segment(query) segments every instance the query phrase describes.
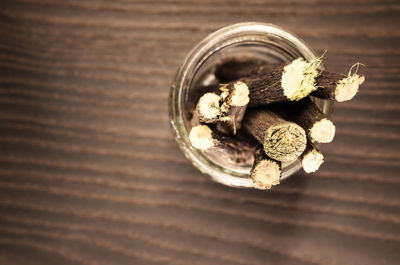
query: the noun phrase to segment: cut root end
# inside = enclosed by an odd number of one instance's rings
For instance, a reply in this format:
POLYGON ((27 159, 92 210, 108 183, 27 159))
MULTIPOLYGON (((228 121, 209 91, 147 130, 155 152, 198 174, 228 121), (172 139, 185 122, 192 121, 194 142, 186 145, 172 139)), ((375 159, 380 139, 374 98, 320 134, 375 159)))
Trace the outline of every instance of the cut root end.
POLYGON ((301 162, 303 168, 306 173, 311 173, 317 171, 322 163, 324 162, 324 158, 323 154, 316 150, 317 149, 313 149, 304 155, 301 162))
POLYGON ((216 120, 221 114, 220 103, 221 97, 218 95, 214 93, 206 93, 199 99, 198 106, 198 110, 201 119, 210 120, 216 120))
POLYGON ((214 140, 212 136, 212 131, 208 126, 204 125, 199 125, 194 127, 193 127, 190 132, 189 137, 190 140, 192 145, 196 148, 202 150, 206 150, 214 146, 214 140))
POLYGON ((249 97, 249 90, 248 86, 244 83, 239 81, 234 84, 234 89, 233 87, 232 94, 230 100, 230 104, 233 106, 244 106, 248 104, 250 100, 249 97))
POLYGON ((359 75, 355 73, 351 75, 338 81, 335 92, 335 97, 336 101, 341 102, 347 101, 350 100, 357 94, 359 86, 365 81, 365 77, 363 76, 359 76, 359 75))
POLYGON ((316 142, 321 143, 327 143, 331 142, 334 138, 335 134, 335 127, 333 123, 329 120, 325 118, 315 123, 314 124, 312 128, 311 128, 309 132, 309 136, 316 142))
POLYGON ((284 67, 282 75, 281 85, 283 89, 285 96, 292 101, 299 100, 305 97, 317 88, 315 84, 315 79, 318 75, 317 69, 320 63, 320 60, 315 60, 311 62, 307 62, 302 58, 298 58, 288 65, 284 67))
POLYGON ((303 128, 298 125, 294 123, 287 123, 280 125, 270 127, 267 131, 264 143, 264 147, 265 153, 271 158, 283 162, 290 161, 294 160, 302 154, 306 147, 307 140, 305 132, 303 128))
POLYGON ((254 185, 257 189, 269 189, 274 185, 278 185, 280 182, 281 170, 279 164, 276 162, 271 160, 265 159, 266 160, 261 160, 255 167, 252 172, 251 175, 254 185))

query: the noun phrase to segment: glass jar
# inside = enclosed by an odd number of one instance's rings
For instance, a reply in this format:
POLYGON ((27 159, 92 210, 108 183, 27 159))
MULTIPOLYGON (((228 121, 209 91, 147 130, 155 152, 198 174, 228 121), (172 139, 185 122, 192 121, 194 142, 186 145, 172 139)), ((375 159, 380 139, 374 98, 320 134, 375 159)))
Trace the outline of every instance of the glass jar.
MULTIPOLYGON (((169 115, 173 133, 176 140, 187 159, 202 172, 211 176, 213 180, 226 185, 237 187, 254 187, 250 175, 251 163, 230 165, 195 148, 190 144, 189 135, 191 127, 190 120, 189 101, 195 87, 218 83, 213 73, 218 62, 232 58, 253 58, 271 63, 288 63, 301 56, 309 61, 317 57, 315 53, 301 40, 292 34, 272 24, 248 22, 231 25, 220 29, 206 37, 189 53, 175 75, 170 92, 169 105, 169 115)), ((285 179, 301 168, 300 164, 297 160, 282 164, 282 175, 281 179, 285 179)), ((329 114, 331 110, 331 104, 329 100, 314 99, 324 113, 329 114)), ((321 64, 320 70, 324 69, 321 64)))

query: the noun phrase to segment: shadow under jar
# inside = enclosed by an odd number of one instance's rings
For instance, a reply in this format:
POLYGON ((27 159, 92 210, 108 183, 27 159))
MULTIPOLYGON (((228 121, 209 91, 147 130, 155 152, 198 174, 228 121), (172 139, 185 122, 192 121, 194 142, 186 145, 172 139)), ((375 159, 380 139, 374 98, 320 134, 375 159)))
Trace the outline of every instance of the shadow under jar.
MULTIPOLYGON (((176 140, 187 159, 202 172, 211 176, 213 180, 229 186, 250 188, 254 186, 250 176, 250 170, 252 166, 252 159, 233 163, 221 156, 201 151, 192 146, 189 139, 189 135, 191 128, 190 120, 192 116, 193 98, 197 97, 195 89, 199 87, 219 83, 214 74, 215 68, 217 64, 230 59, 258 59, 272 64, 279 63, 288 63, 300 57, 310 61, 318 56, 301 40, 290 33, 272 24, 248 22, 231 25, 218 30, 208 36, 195 47, 187 56, 175 75, 170 92, 169 109, 170 122, 176 140)), ((296 160, 282 164, 282 175, 281 179, 285 179, 301 168, 300 163, 296 160)), ((325 114, 331 114, 331 104, 330 100, 313 99, 325 114)), ((322 64, 319 70, 323 70, 322 64)), ((251 158, 252 153, 248 153, 251 158)))

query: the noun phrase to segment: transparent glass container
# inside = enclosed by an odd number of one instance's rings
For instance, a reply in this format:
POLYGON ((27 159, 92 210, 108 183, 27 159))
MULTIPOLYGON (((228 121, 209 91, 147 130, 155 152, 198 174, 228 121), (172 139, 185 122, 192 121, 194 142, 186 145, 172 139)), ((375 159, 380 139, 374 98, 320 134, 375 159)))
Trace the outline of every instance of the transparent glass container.
MULTIPOLYGON (((187 159, 202 172, 211 176, 214 181, 230 186, 252 188, 253 184, 249 174, 252 163, 238 164, 230 164, 192 146, 189 139, 189 134, 191 127, 190 121, 191 115, 189 107, 189 102, 195 87, 219 83, 213 74, 216 65, 222 61, 232 58, 240 58, 264 60, 269 63, 288 63, 301 56, 309 61, 317 57, 315 53, 300 39, 292 34, 272 24, 248 22, 231 25, 220 29, 208 36, 194 47, 185 59, 175 75, 170 92, 169 105, 169 115, 173 133, 176 140, 187 159)), ((300 163, 296 160, 287 163, 283 163, 281 180, 285 179, 301 168, 300 163)), ((325 114, 331 114, 331 103, 327 100, 313 99, 325 114)), ((324 69, 321 64, 320 70, 324 69)))

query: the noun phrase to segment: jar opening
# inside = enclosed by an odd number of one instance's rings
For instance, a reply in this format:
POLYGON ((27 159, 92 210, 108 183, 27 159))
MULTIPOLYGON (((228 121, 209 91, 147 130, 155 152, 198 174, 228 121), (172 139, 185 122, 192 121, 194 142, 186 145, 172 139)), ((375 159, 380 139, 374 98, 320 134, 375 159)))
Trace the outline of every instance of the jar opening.
MULTIPOLYGON (((246 149, 242 160, 236 161, 222 154, 202 152, 192 147, 188 138, 188 133, 191 129, 190 120, 197 101, 202 95, 197 88, 220 83, 214 75, 216 65, 230 59, 255 59, 264 61, 268 63, 288 63, 300 57, 310 60, 316 58, 316 54, 300 40, 289 33, 273 25, 260 23, 240 23, 223 28, 211 34, 194 48, 178 71, 171 89, 170 108, 171 122, 177 141, 187 158, 204 173, 208 174, 215 180, 227 185, 245 187, 254 187, 249 175, 253 160, 253 151, 246 149)), ((296 161, 282 164, 282 179, 296 171, 302 166, 296 161)), ((326 102, 318 102, 325 112, 330 109, 326 102)))

